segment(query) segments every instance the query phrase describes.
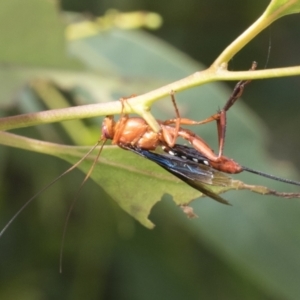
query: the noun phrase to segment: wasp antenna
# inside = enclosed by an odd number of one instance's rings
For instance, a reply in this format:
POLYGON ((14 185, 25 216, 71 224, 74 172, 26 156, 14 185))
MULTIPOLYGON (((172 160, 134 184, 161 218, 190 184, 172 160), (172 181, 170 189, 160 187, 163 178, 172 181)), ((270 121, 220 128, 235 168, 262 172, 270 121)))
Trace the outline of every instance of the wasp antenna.
POLYGON ((14 221, 19 215, 33 200, 50 187, 60 179, 67 174, 77 167, 99 144, 99 142, 96 143, 81 159, 68 169, 43 188, 27 201, 17 212, 4 227, 0 232, 0 239, 4 233, 8 228, 14 221))
MULTIPOLYGON (((93 163, 85 177, 80 185, 76 194, 72 202, 67 214, 64 225, 62 238, 61 243, 59 261, 59 272, 62 273, 62 272, 63 252, 65 239, 66 235, 67 227, 70 217, 78 198, 79 194, 88 178, 89 178, 97 163, 103 148, 107 140, 108 139, 103 139, 102 138, 103 142, 93 163)), ((85 155, 85 157, 89 154, 98 146, 101 141, 100 139, 95 146, 85 155)))
POLYGON ((300 182, 288 179, 282 178, 269 174, 246 167, 242 166, 242 169, 245 171, 262 176, 270 179, 286 183, 295 185, 300 186, 300 182))

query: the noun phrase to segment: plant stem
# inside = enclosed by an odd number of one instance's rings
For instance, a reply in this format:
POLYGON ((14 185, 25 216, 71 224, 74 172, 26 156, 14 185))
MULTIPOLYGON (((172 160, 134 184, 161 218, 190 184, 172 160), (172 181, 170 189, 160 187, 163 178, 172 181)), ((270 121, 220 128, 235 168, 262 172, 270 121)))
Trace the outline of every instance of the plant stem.
POLYGON ((225 49, 215 61, 211 66, 217 69, 220 65, 226 64, 227 66, 228 61, 246 45, 265 28, 272 23, 272 19, 266 17, 266 12, 256 21, 245 31, 235 40, 225 49))
MULTIPOLYGON (((297 12, 300 10, 299 0, 278 0, 280 1, 272 0, 269 5, 261 17, 254 23, 224 50, 211 66, 211 67, 203 71, 195 73, 187 77, 145 94, 127 100, 123 113, 137 113, 146 120, 153 130, 157 132, 160 128, 157 122, 150 112, 150 108, 153 103, 159 99, 168 96, 171 91, 177 92, 206 83, 219 80, 227 80, 258 79, 300 75, 300 66, 294 67, 252 71, 231 72, 227 70, 228 61, 261 31, 277 19, 286 14, 297 12)), ((65 121, 69 120, 96 117, 103 115, 112 115, 121 113, 122 107, 120 101, 108 102, 110 103, 93 104, 67 108, 46 111, 4 118, 0 119, 0 130, 6 130, 48 123, 65 121)))
MULTIPOLYGON (((273 69, 253 71, 246 71, 234 72, 220 69, 216 72, 210 68, 201 72, 197 72, 183 79, 147 93, 127 100, 128 105, 125 106, 124 113, 136 113, 145 118, 153 130, 157 131, 159 126, 149 111, 152 104, 159 99, 169 95, 171 91, 182 91, 191 87, 210 82, 220 80, 230 80, 253 79, 274 78, 279 77, 300 75, 300 66, 294 67, 273 69)), ((0 119, 0 130, 6 130, 31 126, 42 124, 65 121, 69 120, 96 117, 107 115, 112 115, 121 113, 122 107, 120 101, 113 101, 113 102, 85 105, 67 108, 44 111, 40 112, 8 117, 0 119)))

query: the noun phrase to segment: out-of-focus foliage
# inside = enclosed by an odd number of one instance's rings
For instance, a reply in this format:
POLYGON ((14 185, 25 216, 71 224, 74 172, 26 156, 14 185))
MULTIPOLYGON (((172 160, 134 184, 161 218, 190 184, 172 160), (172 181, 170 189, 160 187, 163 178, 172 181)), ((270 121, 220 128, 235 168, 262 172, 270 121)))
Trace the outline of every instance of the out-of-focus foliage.
MULTIPOLYGON (((89 181, 82 191, 69 223, 65 245, 62 276, 57 272, 61 233, 66 213, 83 176, 77 171, 58 183, 25 210, 0 240, 0 299, 7 299, 265 299, 297 299, 299 292, 298 280, 300 269, 298 258, 300 253, 299 224, 299 201, 266 198, 245 192, 234 192, 224 195, 234 206, 226 207, 207 199, 195 201, 193 207, 199 218, 189 221, 166 194, 154 210, 150 218, 157 225, 153 231, 147 230, 127 216, 99 186, 89 181)), ((51 2, 34 0, 1 1, 0 8, 1 36, 3 43, 0 51, 1 69, 1 115, 47 109, 37 88, 37 78, 54 82, 63 97, 74 105, 88 101, 109 101, 125 95, 145 92, 190 74, 202 66, 144 32, 111 30, 96 37, 74 41, 68 44, 64 41, 62 20, 51 2), (66 56, 65 45, 73 57, 66 56)), ((157 34, 208 65, 221 50, 255 19, 267 5, 268 0, 257 3, 236 1, 225 2, 195 1, 182 2, 124 1, 109 2, 109 7, 101 7, 99 2, 77 2, 91 5, 79 10, 104 12, 108 8, 116 8, 122 11, 143 10, 156 11, 164 17, 164 25, 157 34)), ((0 147, 0 169, 1 183, 0 218, 2 227, 26 200, 68 167, 64 162, 38 154, 0 147)), ((291 135, 297 125, 296 95, 292 93, 293 85, 299 89, 298 77, 251 83, 244 96, 254 108, 265 108, 265 112, 257 111, 267 117, 267 124, 285 129, 285 139, 275 143, 278 153, 287 160, 294 161, 292 142, 300 139, 291 135), (289 93, 285 92, 284 83, 290 86, 289 93), (290 148, 283 148, 285 140, 290 148), (293 125, 286 125, 290 119, 293 125)), ((263 150, 262 141, 266 139, 264 126, 239 102, 229 113, 228 137, 225 147, 225 153, 246 165, 285 176, 288 172, 284 163, 272 162, 263 150)), ((255 58, 263 68, 270 39, 272 43, 269 67, 297 64, 293 54, 298 45, 293 32, 286 29, 289 23, 297 24, 296 18, 291 16, 275 24, 235 58, 230 67, 236 69, 247 69, 255 58)), ((182 114, 191 118, 202 119, 215 112, 230 94, 220 85, 209 85, 177 95, 182 114)), ((70 143, 74 140, 68 131, 59 126, 43 126, 18 130, 19 134, 62 143, 70 143)), ((100 120, 74 123, 80 136, 90 127, 96 142, 100 120)), ((156 105, 156 116, 163 119, 174 115, 169 99, 156 105)), ((216 127, 207 125, 199 128, 201 134, 211 145, 216 145, 216 127)), ((287 185, 277 185, 253 176, 243 176, 246 182, 266 185, 287 190, 287 185)), ((76 3, 63 1, 62 8, 75 7, 76 3)), ((99 184, 104 188, 107 183, 103 181, 99 184)), ((87 142, 81 137, 80 145, 87 142)), ((115 189, 123 191, 119 185, 115 189)))

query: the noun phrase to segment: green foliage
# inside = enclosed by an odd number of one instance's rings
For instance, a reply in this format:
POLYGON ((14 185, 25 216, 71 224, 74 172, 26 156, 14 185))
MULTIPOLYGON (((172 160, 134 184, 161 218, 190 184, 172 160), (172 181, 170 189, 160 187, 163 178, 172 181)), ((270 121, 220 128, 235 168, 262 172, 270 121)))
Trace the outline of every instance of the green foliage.
POLYGON ((299 13, 300 11, 300 5, 299 1, 289 0, 272 0, 269 6, 266 11, 268 15, 274 19, 276 19, 290 14, 299 13))
MULTIPOLYGON (((286 299, 297 299, 299 292, 298 278, 300 267, 298 261, 300 241, 298 231, 300 206, 298 200, 286 200, 260 196, 244 191, 231 192, 224 196, 234 205, 228 208, 209 199, 195 200, 192 205, 199 219, 188 220, 170 198, 196 198, 199 193, 160 171, 156 166, 129 153, 115 148, 106 148, 93 176, 97 184, 87 183, 79 197, 80 201, 72 214, 67 236, 62 277, 56 272, 61 232, 65 214, 81 180, 77 173, 67 181, 60 182, 38 199, 32 207, 24 211, 0 240, 1 264, 1 299, 79 298, 104 299, 210 299, 266 299, 267 296, 286 299), (143 228, 115 205, 113 199, 125 206, 128 200, 137 200, 137 210, 149 209, 165 194, 149 219, 158 226, 152 231, 143 228), (149 179, 149 172, 160 174, 149 179), (169 178, 161 183, 159 175, 169 178)), ((89 102, 108 101, 134 93, 141 94, 187 76, 203 68, 203 66, 159 40, 139 31, 129 32, 115 30, 69 43, 69 50, 85 67, 84 71, 74 71, 80 64, 70 62, 62 52, 62 25, 56 20, 51 26, 43 27, 43 21, 55 15, 48 2, 32 1, 32 14, 39 17, 30 29, 32 42, 26 35, 22 43, 22 34, 12 40, 9 48, 26 49, 15 54, 6 49, 0 54, 3 61, 17 65, 1 67, 2 116, 8 106, 23 112, 44 110, 45 106, 39 101, 44 99, 34 84, 39 77, 56 84, 67 98, 89 102), (42 36, 47 36, 52 43, 43 46, 42 36), (30 80, 31 88, 16 90, 30 80), (11 100, 18 93, 18 102, 12 107, 11 100), (32 44, 39 54, 28 50, 32 44), (57 68, 50 70, 44 68, 49 66, 57 68)), ((1 221, 3 226, 25 201, 67 167, 64 163, 53 158, 1 147, 1 221)), ((225 147, 226 154, 246 165, 286 177, 292 177, 291 169, 266 157, 262 142, 266 139, 265 126, 239 102, 229 113, 228 135, 225 147)), ((181 113, 193 119, 202 119, 212 114, 230 94, 221 84, 212 84, 177 94, 181 113)), ((36 130, 22 129, 17 134, 64 143, 72 142, 67 131, 44 124, 36 130)), ((168 98, 157 105, 153 113, 158 118, 165 119, 175 114, 168 98)), ((216 133, 214 126, 207 125, 196 129, 210 144, 215 145, 216 133)), ((286 185, 244 175, 243 181, 287 190, 286 185)), ((61 158, 73 163, 87 150, 69 147, 61 158)), ((98 125, 77 121, 82 128, 92 128, 93 136, 86 141, 84 136, 79 143, 93 143, 99 138, 98 125)), ((30 18, 6 18, 5 24, 11 23, 20 28, 30 18)), ((92 159, 81 164, 85 173, 92 159)), ((23 12, 23 2, 14 1, 19 9, 23 12)), ((8 4, 4 3, 7 17, 11 15, 8 4)), ((79 135, 83 135, 84 129, 77 126, 79 135)), ((38 145, 31 143, 32 150, 38 150, 38 145)), ((49 154, 56 154, 48 146, 49 154)))

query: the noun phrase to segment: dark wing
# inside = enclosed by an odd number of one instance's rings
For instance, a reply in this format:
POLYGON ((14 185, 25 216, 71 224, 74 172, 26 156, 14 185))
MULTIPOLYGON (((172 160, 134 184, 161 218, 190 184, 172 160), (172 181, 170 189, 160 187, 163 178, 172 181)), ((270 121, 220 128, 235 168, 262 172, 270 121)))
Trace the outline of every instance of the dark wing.
POLYGON ((165 154, 160 154, 154 153, 149 151, 133 147, 126 147, 126 149, 131 151, 152 161, 156 163, 172 174, 188 184, 189 185, 215 200, 224 204, 229 204, 228 202, 217 194, 210 190, 206 185, 227 186, 231 183, 231 178, 218 171, 215 170, 208 166, 174 156, 165 154))
MULTIPOLYGON (((194 148, 188 146, 177 144, 175 144, 173 148, 163 147, 163 150, 166 152, 181 158, 195 162, 197 162, 200 164, 209 165, 209 162, 206 157, 205 157, 194 148)), ((295 185, 300 186, 300 182, 298 181, 283 178, 276 176, 260 171, 255 170, 251 168, 243 166, 241 166, 242 170, 245 171, 264 177, 274 180, 286 183, 295 185)))
POLYGON ((213 173, 213 178, 212 182, 206 182, 204 183, 219 186, 228 186, 231 182, 231 178, 223 173, 209 166, 209 160, 194 148, 185 145, 175 144, 173 148, 163 147, 163 150, 171 155, 175 158, 182 160, 191 166, 192 165, 197 167, 203 170, 209 170, 213 173))
POLYGON ((176 173, 176 174, 184 176, 186 178, 193 180, 198 180, 205 183, 209 184, 213 184, 214 173, 211 168, 206 168, 192 162, 184 160, 180 158, 169 155, 163 154, 159 154, 155 153, 145 150, 139 149, 138 151, 140 155, 158 164, 164 168, 168 170, 172 170, 172 173, 176 173))
POLYGON ((165 146, 162 147, 162 148, 165 152, 171 154, 169 155, 175 156, 188 160, 205 165, 209 165, 209 163, 208 159, 195 149, 195 148, 179 144, 175 144, 172 148, 165 146))

